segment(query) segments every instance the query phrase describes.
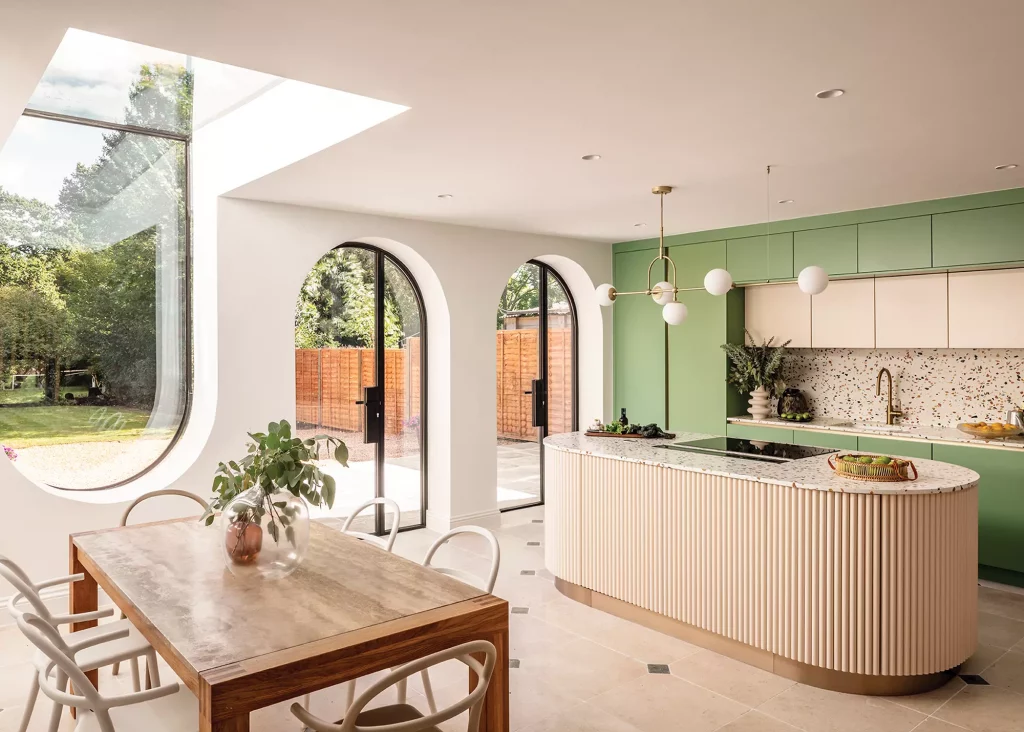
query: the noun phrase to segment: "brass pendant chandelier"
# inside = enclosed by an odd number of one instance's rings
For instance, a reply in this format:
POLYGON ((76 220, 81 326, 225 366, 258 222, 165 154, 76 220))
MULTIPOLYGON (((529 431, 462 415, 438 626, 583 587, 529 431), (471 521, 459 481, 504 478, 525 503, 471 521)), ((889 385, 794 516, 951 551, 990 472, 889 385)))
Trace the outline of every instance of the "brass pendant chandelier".
MULTIPOLYGON (((664 197, 673 191, 673 186, 660 185, 652 188, 652 193, 659 196, 660 206, 659 254, 652 260, 648 268, 647 286, 644 290, 621 292, 607 282, 596 287, 596 295, 600 306, 611 306, 620 295, 650 295, 662 308, 662 318, 670 325, 679 325, 686 320, 688 313, 686 305, 676 300, 678 292, 704 290, 715 296, 724 295, 734 288, 733 278, 725 268, 715 268, 706 273, 702 287, 678 288, 676 266, 667 254, 664 239, 664 197), (669 279, 652 284, 654 265, 664 260, 669 279)), ((797 281, 800 291, 810 295, 819 294, 826 289, 829 279, 827 273, 819 266, 807 266, 800 273, 797 281)), ((767 235, 765 245, 766 256, 770 264, 771 211, 770 204, 770 176, 772 166, 768 165, 766 170, 767 235)), ((783 284, 782 282, 766 282, 761 284, 783 284)), ((766 278, 770 272, 766 269, 766 278)))

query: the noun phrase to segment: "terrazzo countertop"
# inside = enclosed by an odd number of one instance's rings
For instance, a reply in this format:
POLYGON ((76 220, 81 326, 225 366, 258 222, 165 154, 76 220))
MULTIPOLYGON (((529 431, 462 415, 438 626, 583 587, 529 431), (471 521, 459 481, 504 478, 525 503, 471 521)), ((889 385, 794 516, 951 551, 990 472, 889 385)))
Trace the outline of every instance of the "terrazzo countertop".
POLYGON ((953 492, 975 487, 980 479, 976 472, 956 465, 930 460, 913 460, 920 476, 917 481, 898 483, 868 483, 837 477, 827 463, 827 454, 784 463, 778 463, 665 449, 660 446, 708 438, 715 435, 677 432, 674 439, 647 439, 600 437, 587 437, 582 431, 548 436, 544 441, 546 448, 661 467, 799 488, 847 493, 892 494, 953 492))
POLYGON ((727 421, 734 424, 742 424, 781 428, 838 432, 877 437, 890 437, 894 439, 913 439, 940 442, 959 443, 1015 450, 1024 450, 1024 436, 998 439, 983 439, 962 432, 954 428, 944 428, 915 425, 903 425, 887 426, 881 423, 857 422, 826 418, 816 418, 808 422, 796 423, 775 418, 757 419, 746 417, 730 417, 727 421))

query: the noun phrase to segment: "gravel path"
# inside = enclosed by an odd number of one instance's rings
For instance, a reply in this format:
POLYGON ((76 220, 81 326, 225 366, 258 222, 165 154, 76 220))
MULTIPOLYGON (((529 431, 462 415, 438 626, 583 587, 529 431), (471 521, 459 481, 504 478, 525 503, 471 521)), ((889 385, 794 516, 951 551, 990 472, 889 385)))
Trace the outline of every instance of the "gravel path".
POLYGON ((79 490, 104 487, 132 477, 156 461, 170 443, 170 439, 143 439, 123 442, 95 442, 22 448, 18 450, 18 458, 15 464, 26 476, 38 482, 63 488, 79 490))

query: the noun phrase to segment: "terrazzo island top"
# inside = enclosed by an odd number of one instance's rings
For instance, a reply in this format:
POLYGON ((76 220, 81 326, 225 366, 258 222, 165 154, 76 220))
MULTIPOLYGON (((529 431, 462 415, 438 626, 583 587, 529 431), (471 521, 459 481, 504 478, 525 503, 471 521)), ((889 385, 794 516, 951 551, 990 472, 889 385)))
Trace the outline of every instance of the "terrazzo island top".
POLYGON ((980 479, 976 472, 959 466, 932 460, 917 459, 913 461, 920 475, 916 481, 896 483, 871 483, 837 477, 829 466, 827 454, 784 463, 775 463, 732 457, 664 449, 666 444, 710 438, 715 435, 678 432, 674 439, 647 439, 600 437, 587 437, 582 431, 548 436, 544 441, 546 448, 661 467, 806 489, 848 493, 887 494, 932 493, 952 492, 975 487, 980 479))
POLYGON ((876 437, 890 437, 894 439, 909 439, 967 444, 1014 450, 1024 450, 1024 436, 990 439, 976 437, 952 428, 933 427, 921 425, 899 425, 889 426, 878 423, 850 421, 827 418, 816 418, 808 422, 796 423, 776 418, 755 419, 750 417, 731 417, 726 420, 730 423, 782 428, 838 432, 876 437))

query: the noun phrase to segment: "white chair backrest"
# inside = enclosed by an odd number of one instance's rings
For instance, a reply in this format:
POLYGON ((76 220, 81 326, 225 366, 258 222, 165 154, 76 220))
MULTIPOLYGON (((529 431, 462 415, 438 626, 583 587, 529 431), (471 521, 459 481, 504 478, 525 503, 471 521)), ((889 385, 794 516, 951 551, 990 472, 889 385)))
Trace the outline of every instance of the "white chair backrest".
POLYGON ((131 513, 140 503, 153 498, 163 496, 177 496, 187 498, 199 504, 205 511, 209 509, 209 504, 202 498, 190 492, 178 489, 163 489, 150 492, 140 496, 127 507, 122 516, 120 522, 120 526, 126 526, 131 513))
POLYGON ((484 528, 475 526, 461 526, 449 531, 437 539, 428 550, 422 564, 441 573, 451 576, 488 593, 493 592, 500 565, 500 547, 493 533, 484 528), (467 571, 454 568, 431 565, 435 553, 455 535, 472 533, 484 537, 489 542, 491 551, 491 565, 487 579, 481 578, 467 571))
POLYGON ((399 506, 394 500, 384 497, 376 497, 362 504, 352 512, 343 525, 341 531, 349 535, 372 543, 390 552, 395 542, 400 525, 400 518, 401 514, 399 506), (350 528, 355 519, 363 512, 379 504, 384 505, 386 510, 392 513, 392 524, 389 534, 385 537, 380 537, 364 532, 357 531, 350 528))
POLYGON ((128 694, 107 696, 100 693, 74 659, 74 655, 78 650, 127 637, 130 631, 126 628, 96 635, 70 647, 56 629, 32 612, 24 612, 17 620, 20 629, 27 639, 51 661, 39 674, 39 685, 44 694, 57 703, 93 712, 101 732, 116 732, 109 714, 109 708, 145 702, 178 692, 180 686, 175 683, 128 694), (70 681, 73 686, 74 693, 65 692, 66 681, 70 681), (52 672, 55 667, 58 672, 55 677, 52 672))
POLYGON ((419 732, 432 728, 469 710, 468 732, 478 732, 484 697, 488 688, 497 658, 496 648, 490 643, 482 640, 469 642, 430 655, 407 664, 393 671, 371 686, 354 701, 340 724, 332 724, 313 716, 299 704, 293 704, 291 708, 294 715, 316 732, 374 732, 379 729, 388 732, 419 732), (466 697, 446 708, 419 719, 396 723, 381 727, 357 726, 357 718, 367 704, 385 690, 414 674, 454 658, 468 666, 480 680, 466 697), (484 663, 480 663, 472 654, 484 655, 484 663))
POLYGON ((28 603, 33 611, 51 626, 56 624, 54 616, 50 612, 40 595, 36 586, 22 569, 15 562, 0 554, 0 575, 15 588, 16 593, 8 599, 8 609, 16 621, 27 609, 18 606, 24 601, 28 603))

